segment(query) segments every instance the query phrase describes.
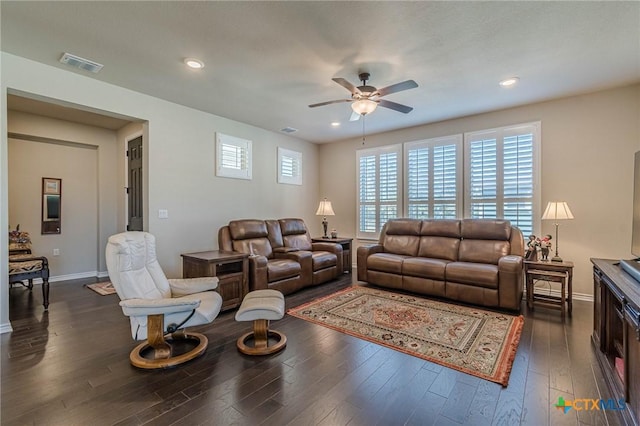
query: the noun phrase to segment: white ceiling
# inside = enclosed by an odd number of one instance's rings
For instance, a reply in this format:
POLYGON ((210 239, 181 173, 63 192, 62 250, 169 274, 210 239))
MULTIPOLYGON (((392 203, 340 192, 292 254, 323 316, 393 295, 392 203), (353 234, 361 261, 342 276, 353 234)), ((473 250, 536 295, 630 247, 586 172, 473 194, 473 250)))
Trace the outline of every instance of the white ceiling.
POLYGON ((358 71, 371 72, 370 84, 379 88, 408 79, 416 80, 420 87, 389 95, 385 99, 415 107, 408 115, 380 107, 366 119, 366 133, 375 133, 628 84, 640 82, 640 2, 359 2, 184 2, 102 2, 98 1, 60 2, 1 1, 1 50, 211 113, 274 131, 290 126, 300 130, 293 136, 320 143, 358 136, 362 131, 362 122, 348 122, 351 111, 347 102, 310 109, 308 104, 349 97, 349 92, 330 79, 341 76, 358 86, 358 71), (97 75, 73 69, 57 61, 64 51, 104 64, 104 69, 97 75), (187 56, 202 59, 207 66, 198 72, 186 68, 181 61, 187 56), (500 88, 497 81, 510 76, 519 76, 520 83, 511 89, 500 88), (330 126, 333 120, 343 124, 336 128, 330 126))

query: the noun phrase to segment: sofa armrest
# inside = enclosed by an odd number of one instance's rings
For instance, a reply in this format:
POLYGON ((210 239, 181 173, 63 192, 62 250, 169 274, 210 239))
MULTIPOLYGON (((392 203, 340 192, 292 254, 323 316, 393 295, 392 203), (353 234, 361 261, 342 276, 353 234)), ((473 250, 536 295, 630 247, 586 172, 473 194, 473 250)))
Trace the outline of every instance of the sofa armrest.
POLYGON ((367 257, 373 254, 379 253, 384 251, 383 246, 379 244, 372 244, 358 247, 357 252, 357 277, 359 281, 367 281, 367 257))
POLYGON ((516 310, 520 310, 523 291, 523 260, 522 256, 512 255, 508 255, 500 258, 498 264, 499 281, 498 285, 499 291, 499 301, 500 307, 516 310))
POLYGON ((265 256, 257 255, 250 255, 248 259, 249 259, 249 290, 252 291, 262 289, 268 289, 268 283, 267 266, 268 260, 265 256))

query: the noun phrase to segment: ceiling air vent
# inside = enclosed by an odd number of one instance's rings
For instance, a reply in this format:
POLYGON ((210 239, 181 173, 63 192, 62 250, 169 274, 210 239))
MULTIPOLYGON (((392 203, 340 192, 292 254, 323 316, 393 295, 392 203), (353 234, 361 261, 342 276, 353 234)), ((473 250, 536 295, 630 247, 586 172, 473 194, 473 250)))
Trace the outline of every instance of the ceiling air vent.
POLYGON ((95 73, 97 73, 103 68, 103 64, 100 64, 87 59, 76 56, 65 52, 60 59, 60 62, 66 64, 70 66, 95 73))
POLYGON ((285 127, 280 130, 281 132, 288 133, 288 134, 293 133, 298 131, 298 129, 290 127, 285 127))

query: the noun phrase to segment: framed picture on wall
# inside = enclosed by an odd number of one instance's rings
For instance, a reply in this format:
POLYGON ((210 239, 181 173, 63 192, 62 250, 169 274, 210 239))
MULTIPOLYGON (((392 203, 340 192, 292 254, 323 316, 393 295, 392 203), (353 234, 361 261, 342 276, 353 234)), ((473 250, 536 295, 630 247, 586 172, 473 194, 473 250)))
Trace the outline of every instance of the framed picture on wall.
POLYGON ((60 179, 47 178, 43 178, 43 194, 50 194, 59 195, 60 193, 60 179))

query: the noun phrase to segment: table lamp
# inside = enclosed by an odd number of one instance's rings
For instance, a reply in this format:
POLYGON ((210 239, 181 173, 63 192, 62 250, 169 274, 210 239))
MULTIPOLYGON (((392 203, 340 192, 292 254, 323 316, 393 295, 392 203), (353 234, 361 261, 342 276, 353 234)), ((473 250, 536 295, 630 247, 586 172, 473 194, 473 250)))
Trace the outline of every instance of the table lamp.
POLYGON ((328 221, 326 216, 334 216, 335 214, 332 208, 331 202, 324 198, 320 203, 315 215, 323 216, 323 222, 322 220, 323 229, 324 235, 323 233, 323 238, 329 238, 327 234, 328 221))
POLYGON ((563 261, 559 254, 558 245, 559 247, 558 234, 558 220, 575 219, 567 203, 562 201, 553 201, 548 203, 541 220, 555 220, 555 236, 556 240, 555 249, 555 256, 550 260, 553 262, 561 262, 563 261))

